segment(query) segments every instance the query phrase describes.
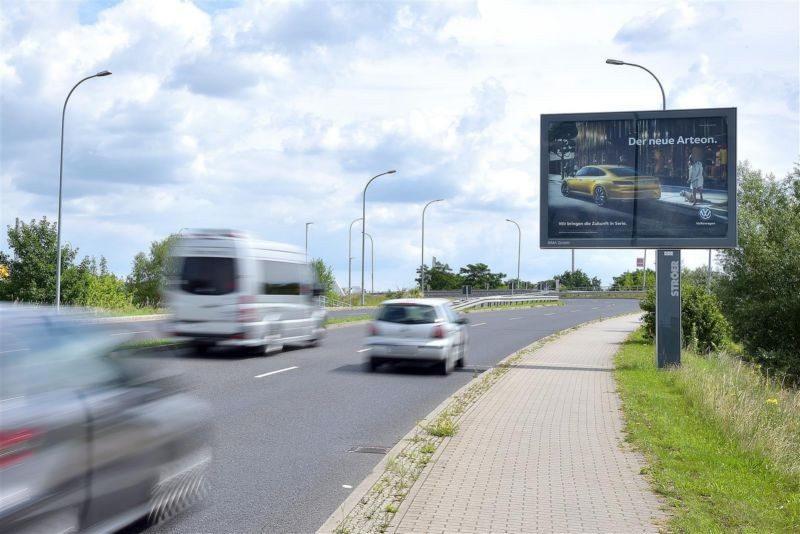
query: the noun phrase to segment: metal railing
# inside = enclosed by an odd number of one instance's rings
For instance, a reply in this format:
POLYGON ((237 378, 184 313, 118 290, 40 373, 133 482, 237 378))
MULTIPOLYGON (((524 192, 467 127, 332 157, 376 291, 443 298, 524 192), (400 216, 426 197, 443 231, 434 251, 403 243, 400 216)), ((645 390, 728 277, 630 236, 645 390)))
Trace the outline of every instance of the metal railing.
POLYGON ((516 295, 512 296, 508 295, 488 296, 460 300, 453 303, 452 308, 458 311, 472 308, 476 308, 522 304, 529 302, 536 302, 559 301, 558 295, 540 295, 516 295))

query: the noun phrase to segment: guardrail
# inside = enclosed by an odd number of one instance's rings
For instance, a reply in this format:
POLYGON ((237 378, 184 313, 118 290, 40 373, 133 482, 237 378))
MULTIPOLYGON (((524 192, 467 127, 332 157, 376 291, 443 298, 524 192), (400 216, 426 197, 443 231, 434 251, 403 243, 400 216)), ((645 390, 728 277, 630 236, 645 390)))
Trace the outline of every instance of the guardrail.
POLYGON ((496 306, 511 305, 530 302, 558 301, 559 297, 555 295, 521 295, 519 296, 501 295, 497 296, 482 297, 458 301, 452 303, 452 308, 458 311, 470 308, 496 306))

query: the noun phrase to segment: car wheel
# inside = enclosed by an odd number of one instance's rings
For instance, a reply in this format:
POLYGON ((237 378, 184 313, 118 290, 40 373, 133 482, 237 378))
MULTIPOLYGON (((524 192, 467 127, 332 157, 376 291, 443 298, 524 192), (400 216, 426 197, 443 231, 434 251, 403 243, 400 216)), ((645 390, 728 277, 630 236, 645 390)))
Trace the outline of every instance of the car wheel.
POLYGON ((563 196, 568 197, 570 196, 570 190, 568 184, 564 181, 561 185, 561 192, 563 196))
POLYGON ((606 206, 608 202, 607 194, 603 187, 596 187, 594 190, 594 194, 593 196, 595 204, 601 207, 606 206))
POLYGON ((369 372, 376 372, 381 362, 374 358, 369 358, 366 363, 366 367, 369 372))
POLYGON ((440 374, 445 375, 449 375, 452 371, 454 367, 453 360, 450 356, 445 358, 439 364, 439 370, 440 374))
POLYGON ((465 346, 463 343, 460 347, 458 354, 458 358, 456 361, 456 367, 459 368, 463 368, 465 365, 465 346))

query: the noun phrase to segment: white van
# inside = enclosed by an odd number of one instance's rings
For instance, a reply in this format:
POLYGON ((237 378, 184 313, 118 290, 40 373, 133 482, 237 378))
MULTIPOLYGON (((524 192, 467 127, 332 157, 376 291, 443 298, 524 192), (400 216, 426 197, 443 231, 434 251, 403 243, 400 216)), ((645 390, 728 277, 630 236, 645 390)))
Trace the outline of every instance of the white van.
POLYGON ((183 233, 172 249, 165 298, 173 314, 170 330, 173 335, 186 338, 201 352, 211 345, 248 348, 260 353, 281 350, 285 344, 318 344, 325 335, 326 311, 315 304, 315 297, 321 293, 314 274, 301 249, 290 245, 257 240, 244 233, 230 230, 193 230, 183 233))

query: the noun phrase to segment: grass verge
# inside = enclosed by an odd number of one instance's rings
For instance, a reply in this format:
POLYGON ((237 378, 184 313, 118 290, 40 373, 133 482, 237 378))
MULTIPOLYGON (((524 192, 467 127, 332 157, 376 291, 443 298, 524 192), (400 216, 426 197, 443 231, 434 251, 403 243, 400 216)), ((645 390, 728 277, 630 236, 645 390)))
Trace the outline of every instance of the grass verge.
POLYGON ((365 321, 369 320, 373 318, 373 314, 365 314, 361 315, 344 316, 334 317, 328 317, 326 323, 328 325, 343 324, 348 323, 365 321))
POLYGON ((681 368, 667 371, 655 369, 653 344, 646 342, 639 330, 628 339, 616 357, 616 377, 625 415, 627 440, 644 453, 648 460, 647 473, 657 492, 664 496, 672 509, 668 530, 680 532, 800 532, 800 478, 797 473, 800 434, 799 427, 798 393, 780 389, 779 384, 760 377, 758 372, 726 355, 704 358, 691 354, 683 354, 681 368))

